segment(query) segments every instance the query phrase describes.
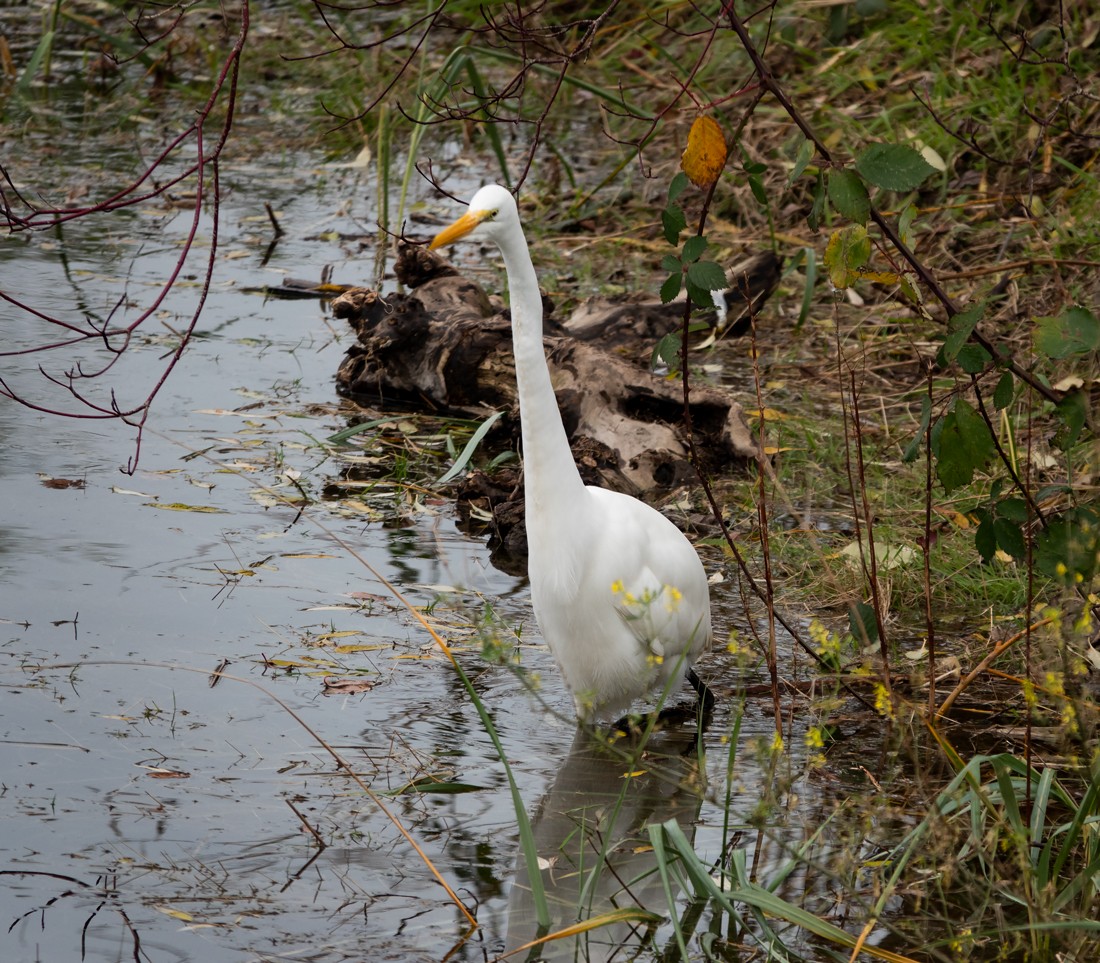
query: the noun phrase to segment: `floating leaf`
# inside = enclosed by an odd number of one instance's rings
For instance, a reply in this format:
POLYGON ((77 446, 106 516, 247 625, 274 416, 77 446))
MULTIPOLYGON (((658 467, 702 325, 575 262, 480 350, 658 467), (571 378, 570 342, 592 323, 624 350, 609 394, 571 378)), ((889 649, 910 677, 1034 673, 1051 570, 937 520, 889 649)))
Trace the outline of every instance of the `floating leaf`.
POLYGON ((194 917, 184 911, 175 909, 162 905, 156 905, 154 908, 159 912, 180 921, 188 922, 192 922, 194 917))
POLYGON ((375 682, 363 679, 349 679, 327 676, 322 681, 325 693, 355 694, 368 691, 374 688, 375 682))
POLYGON ((828 196, 839 213, 849 220, 859 224, 866 224, 870 210, 870 200, 866 187, 858 174, 850 170, 831 170, 828 176, 828 196))
POLYGON ((695 119, 688 136, 688 143, 681 160, 681 167, 691 181, 698 187, 705 189, 710 188, 717 180, 726 162, 728 154, 725 138, 720 126, 711 117, 703 115, 695 119))
POLYGON ((916 150, 906 145, 878 143, 867 148, 855 162, 856 170, 869 182, 880 188, 896 191, 908 191, 917 189, 936 169, 916 150))
POLYGON ((144 502, 145 507, 152 507, 166 510, 205 513, 225 513, 224 509, 211 506, 205 506, 177 503, 144 502))

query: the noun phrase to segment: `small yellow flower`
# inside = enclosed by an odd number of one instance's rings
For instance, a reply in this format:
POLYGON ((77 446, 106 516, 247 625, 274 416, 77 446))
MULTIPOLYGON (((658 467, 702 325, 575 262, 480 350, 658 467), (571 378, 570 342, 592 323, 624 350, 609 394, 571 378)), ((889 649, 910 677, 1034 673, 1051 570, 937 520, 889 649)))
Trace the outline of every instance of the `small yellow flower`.
POLYGON ((879 683, 875 685, 875 709, 883 716, 890 719, 894 718, 894 705, 890 693, 883 684, 879 683))
POLYGON ((624 590, 624 586, 622 580, 617 580, 612 583, 611 588, 612 593, 616 595, 622 594, 624 590))

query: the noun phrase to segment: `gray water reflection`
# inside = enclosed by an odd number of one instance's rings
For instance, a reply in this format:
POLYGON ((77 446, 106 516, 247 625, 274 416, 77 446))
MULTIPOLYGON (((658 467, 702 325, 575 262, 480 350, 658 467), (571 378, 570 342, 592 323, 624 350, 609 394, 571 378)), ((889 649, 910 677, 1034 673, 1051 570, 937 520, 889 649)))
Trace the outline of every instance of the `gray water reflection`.
MULTIPOLYGON (((317 303, 269 301, 240 289, 332 263, 336 281, 362 281, 358 255, 316 230, 372 223, 369 209, 341 221, 331 213, 367 191, 347 173, 319 175, 310 158, 290 158, 286 169, 243 172, 224 221, 231 233, 200 332, 157 403, 135 476, 118 472, 132 453, 132 434, 116 425, 56 420, 6 402, 0 405, 2 500, 0 537, 0 960, 70 960, 109 961, 133 959, 136 939, 150 960, 362 959, 484 959, 530 935, 513 807, 498 757, 462 684, 427 634, 335 538, 352 547, 426 611, 452 646, 492 715, 546 852, 560 852, 563 829, 617 797, 624 768, 576 740, 567 697, 536 634, 524 584, 491 568, 483 545, 458 533, 446 505, 404 506, 389 524, 317 503, 306 512, 258 498, 257 483, 293 495, 281 473, 294 469, 307 491, 320 494, 344 467, 310 442, 345 426, 346 410, 331 387, 346 337, 317 303), (397 829, 273 697, 286 702, 362 776, 476 912, 481 929, 473 933, 397 829), (542 679, 537 700, 517 674, 482 660, 475 624, 487 601, 519 634, 523 668, 542 679), (272 203, 292 207, 303 227, 260 265, 267 239, 248 228, 264 197, 245 188, 261 175, 272 203), (372 682, 370 691, 343 693, 325 688, 326 677, 372 682), (431 779, 464 785, 465 792, 410 791, 431 779), (47 489, 39 477, 81 479, 83 488, 47 489), (211 672, 227 662, 230 676, 212 685, 211 672), (328 636, 356 644, 343 653, 328 636)), ((106 314, 122 293, 145 298, 173 260, 185 221, 169 218, 126 220, 127 237, 76 225, 3 252, 3 287, 40 293, 43 310, 106 314)), ((719 797, 701 798, 677 778, 650 784, 638 776, 615 829, 626 841, 652 821, 675 816, 709 859, 725 847, 719 797)), ((628 847, 618 874, 595 881, 582 906, 622 903, 624 878, 650 910, 663 906, 628 847)), ((746 748, 738 758, 735 818, 740 821, 765 794, 771 774, 746 748)), ((796 840, 829 809, 834 789, 803 784, 788 827, 796 840)), ((732 709, 726 706, 708 737, 705 785, 723 787, 732 709)), ((740 733, 745 744, 772 737, 771 716, 750 704, 740 733)), ((39 331, 2 306, 6 343, 31 343, 39 331)), ((35 358, 16 371, 6 358, 3 375, 20 388, 36 389, 35 358)), ((563 872, 555 897, 563 922, 581 901, 563 872)), ((139 345, 136 367, 163 354, 168 327, 139 345)), ((584 941, 597 958, 625 934, 604 930, 584 941)), ((707 670, 731 689, 740 681, 718 652, 707 670)), ((195 295, 182 290, 164 320, 183 318, 195 295)), ((797 727, 789 733, 792 767, 803 761, 797 727)), ((667 925, 654 936, 653 954, 668 943, 667 925)))

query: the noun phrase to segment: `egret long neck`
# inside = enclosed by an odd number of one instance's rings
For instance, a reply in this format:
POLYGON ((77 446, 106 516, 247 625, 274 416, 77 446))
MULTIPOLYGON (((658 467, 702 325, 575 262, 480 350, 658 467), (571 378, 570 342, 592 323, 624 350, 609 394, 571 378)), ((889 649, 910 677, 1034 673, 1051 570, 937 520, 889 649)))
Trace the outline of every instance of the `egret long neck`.
POLYGON ((536 276, 525 239, 520 235, 501 247, 507 273, 512 317, 513 345, 521 421, 525 494, 528 517, 537 506, 541 517, 569 517, 570 508, 575 509, 583 486, 570 449, 551 381, 543 344, 542 305, 536 276), (564 509, 547 510, 551 504, 564 505, 564 509))

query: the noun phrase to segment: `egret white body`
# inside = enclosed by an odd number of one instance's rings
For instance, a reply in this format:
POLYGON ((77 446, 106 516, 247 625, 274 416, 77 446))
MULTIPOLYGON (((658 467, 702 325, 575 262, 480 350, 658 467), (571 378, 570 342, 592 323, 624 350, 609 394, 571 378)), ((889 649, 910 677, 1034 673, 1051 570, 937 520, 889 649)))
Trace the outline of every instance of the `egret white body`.
POLYGON ((628 495, 584 485, 576 468, 557 404, 544 352, 542 300, 514 197, 503 187, 491 184, 476 192, 465 215, 434 237, 433 249, 468 235, 494 241, 503 255, 508 283, 521 426, 529 577, 536 620, 574 699, 578 717, 584 721, 625 711, 633 701, 685 675, 711 641, 711 625, 708 586, 704 568, 691 543, 675 525, 654 508, 628 495))

